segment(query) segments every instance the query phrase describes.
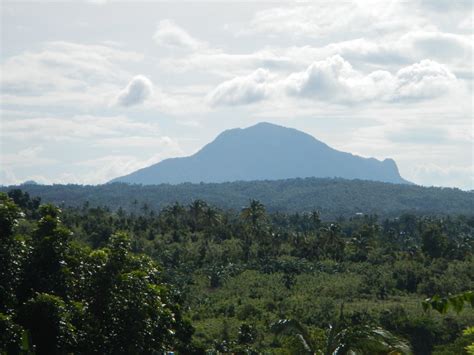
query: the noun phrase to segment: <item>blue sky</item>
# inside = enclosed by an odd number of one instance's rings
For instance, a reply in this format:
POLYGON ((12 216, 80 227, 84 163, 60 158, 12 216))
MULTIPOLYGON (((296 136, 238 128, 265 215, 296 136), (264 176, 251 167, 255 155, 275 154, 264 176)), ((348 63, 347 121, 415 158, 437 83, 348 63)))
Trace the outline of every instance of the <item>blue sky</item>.
POLYGON ((1 1, 1 67, 0 184, 12 184, 30 180, 46 183, 98 184, 167 158, 192 154, 225 129, 250 126, 262 120, 303 130, 337 149, 368 157, 395 159, 404 178, 419 184, 473 189, 473 10, 471 1, 411 1, 265 2, 159 2, 71 1, 47 2, 1 1))

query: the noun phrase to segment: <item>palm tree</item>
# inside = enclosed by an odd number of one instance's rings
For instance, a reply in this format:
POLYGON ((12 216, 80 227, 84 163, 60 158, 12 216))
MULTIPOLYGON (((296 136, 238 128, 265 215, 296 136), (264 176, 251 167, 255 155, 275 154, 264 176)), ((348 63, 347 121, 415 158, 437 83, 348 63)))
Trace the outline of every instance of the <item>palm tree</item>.
POLYGON ((266 220, 266 214, 265 207, 262 203, 257 200, 251 200, 249 206, 245 208, 243 208, 241 212, 241 216, 245 221, 249 222, 254 230, 256 230, 259 222, 264 220, 265 218, 266 220))
POLYGON ((358 326, 338 327, 330 327, 326 342, 326 350, 321 353, 327 355, 364 354, 411 354, 410 346, 405 342, 388 331, 380 327, 373 327, 366 325, 356 325, 358 326))
POLYGON ((341 321, 334 326, 329 326, 327 333, 324 349, 318 349, 305 326, 296 320, 288 319, 283 319, 275 323, 272 328, 278 335, 283 333, 295 335, 300 341, 307 354, 330 355, 389 354, 396 355, 412 354, 409 344, 391 333, 379 327, 373 327, 366 325, 355 325, 343 326, 341 321))
POLYGON ((220 223, 222 219, 221 215, 217 209, 209 206, 205 209, 204 214, 204 216, 206 224, 210 227, 214 226, 220 223))
POLYGON ((259 238, 264 235, 262 226, 266 219, 266 215, 265 208, 263 204, 257 200, 251 200, 249 206, 242 209, 241 213, 241 217, 245 222, 244 229, 250 228, 250 231, 245 231, 243 243, 244 258, 248 262, 250 255, 250 250, 252 243, 252 238, 259 238))
POLYGON ((192 202, 189 207, 189 211, 191 218, 191 231, 193 232, 198 229, 200 228, 203 216, 207 207, 207 203, 199 199, 192 202))

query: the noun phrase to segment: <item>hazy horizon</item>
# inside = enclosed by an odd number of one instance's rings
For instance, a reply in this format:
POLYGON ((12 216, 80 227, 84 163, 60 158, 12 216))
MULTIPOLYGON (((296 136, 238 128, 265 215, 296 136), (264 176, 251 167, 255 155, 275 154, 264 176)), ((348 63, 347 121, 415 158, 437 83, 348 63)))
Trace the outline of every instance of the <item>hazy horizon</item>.
POLYGON ((473 4, 469 1, 420 1, 375 3, 371 1, 292 3, 184 3, 93 1, 74 2, 6 1, 1 3, 1 66, 0 185, 9 185, 31 180, 44 184, 61 183, 100 184, 167 158, 192 155, 224 130, 248 127, 263 121, 301 130, 336 149, 364 157, 395 159, 402 177, 419 185, 457 187, 466 190, 474 189, 473 158, 473 4))

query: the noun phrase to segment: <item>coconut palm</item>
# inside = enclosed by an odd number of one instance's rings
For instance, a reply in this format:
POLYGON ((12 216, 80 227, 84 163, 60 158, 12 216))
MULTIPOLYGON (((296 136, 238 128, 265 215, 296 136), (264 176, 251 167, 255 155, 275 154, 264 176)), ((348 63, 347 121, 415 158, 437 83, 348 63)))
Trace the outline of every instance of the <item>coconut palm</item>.
POLYGON ((371 354, 401 354, 412 354, 410 347, 408 343, 389 332, 379 327, 372 327, 368 325, 356 325, 342 326, 342 322, 334 326, 330 326, 327 332, 326 340, 324 349, 318 349, 305 326, 296 320, 288 319, 283 319, 275 323, 272 327, 277 334, 291 334, 297 337, 308 354, 329 355, 348 355, 371 354))
POLYGON ((266 214, 264 205, 260 202, 257 200, 251 200, 249 206, 242 209, 241 213, 241 217, 246 221, 249 222, 253 229, 256 230, 258 225, 260 221, 262 221, 266 218, 266 214))
POLYGON ((198 229, 199 229, 202 223, 203 217, 205 213, 206 208, 208 208, 208 207, 207 203, 199 199, 194 201, 189 205, 189 213, 191 217, 191 231, 194 232, 198 229))

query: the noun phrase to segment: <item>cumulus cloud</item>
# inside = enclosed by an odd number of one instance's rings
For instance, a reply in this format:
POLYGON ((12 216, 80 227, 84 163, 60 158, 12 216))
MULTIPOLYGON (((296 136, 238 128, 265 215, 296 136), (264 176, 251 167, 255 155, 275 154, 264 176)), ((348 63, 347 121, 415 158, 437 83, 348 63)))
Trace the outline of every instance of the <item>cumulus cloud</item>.
POLYGON ((206 45, 205 43, 198 40, 193 37, 183 29, 170 20, 163 20, 158 23, 157 29, 153 37, 153 38, 158 45, 166 47, 183 49, 192 50, 196 50, 200 48, 204 48, 206 45))
POLYGON ((442 65, 434 61, 425 60, 403 68, 394 74, 388 71, 378 70, 366 74, 354 69, 350 63, 340 56, 336 55, 320 61, 316 61, 309 65, 305 71, 295 72, 283 78, 272 74, 266 70, 260 69, 247 76, 236 77, 217 86, 210 94, 210 102, 214 105, 226 105, 247 104, 262 100, 274 95, 284 94, 291 97, 308 99, 343 104, 351 104, 375 101, 393 102, 401 100, 409 100, 416 101, 438 97, 457 87, 458 83, 455 75, 442 65))
POLYGON ((132 106, 137 105, 142 103, 150 97, 153 93, 153 85, 151 81, 146 77, 142 75, 138 75, 133 77, 126 87, 121 91, 117 98, 117 104, 121 106, 132 106))
POLYGON ((424 60, 420 62, 401 69, 396 73, 396 87, 393 99, 407 99, 414 100, 432 98, 437 97, 453 89, 457 86, 457 78, 446 67, 432 60, 424 60))
POLYGON ((358 74, 353 70, 351 65, 340 56, 334 56, 322 61, 313 62, 305 71, 291 74, 288 78, 284 80, 283 85, 288 93, 295 96, 317 97, 324 100, 335 100, 348 95, 349 93, 351 82, 357 79, 358 74))
POLYGON ((261 68, 247 76, 238 77, 222 83, 215 88, 208 96, 208 100, 211 105, 233 105, 248 104, 259 101, 265 98, 268 93, 267 82, 270 78, 270 74, 268 70, 262 69, 261 68))

